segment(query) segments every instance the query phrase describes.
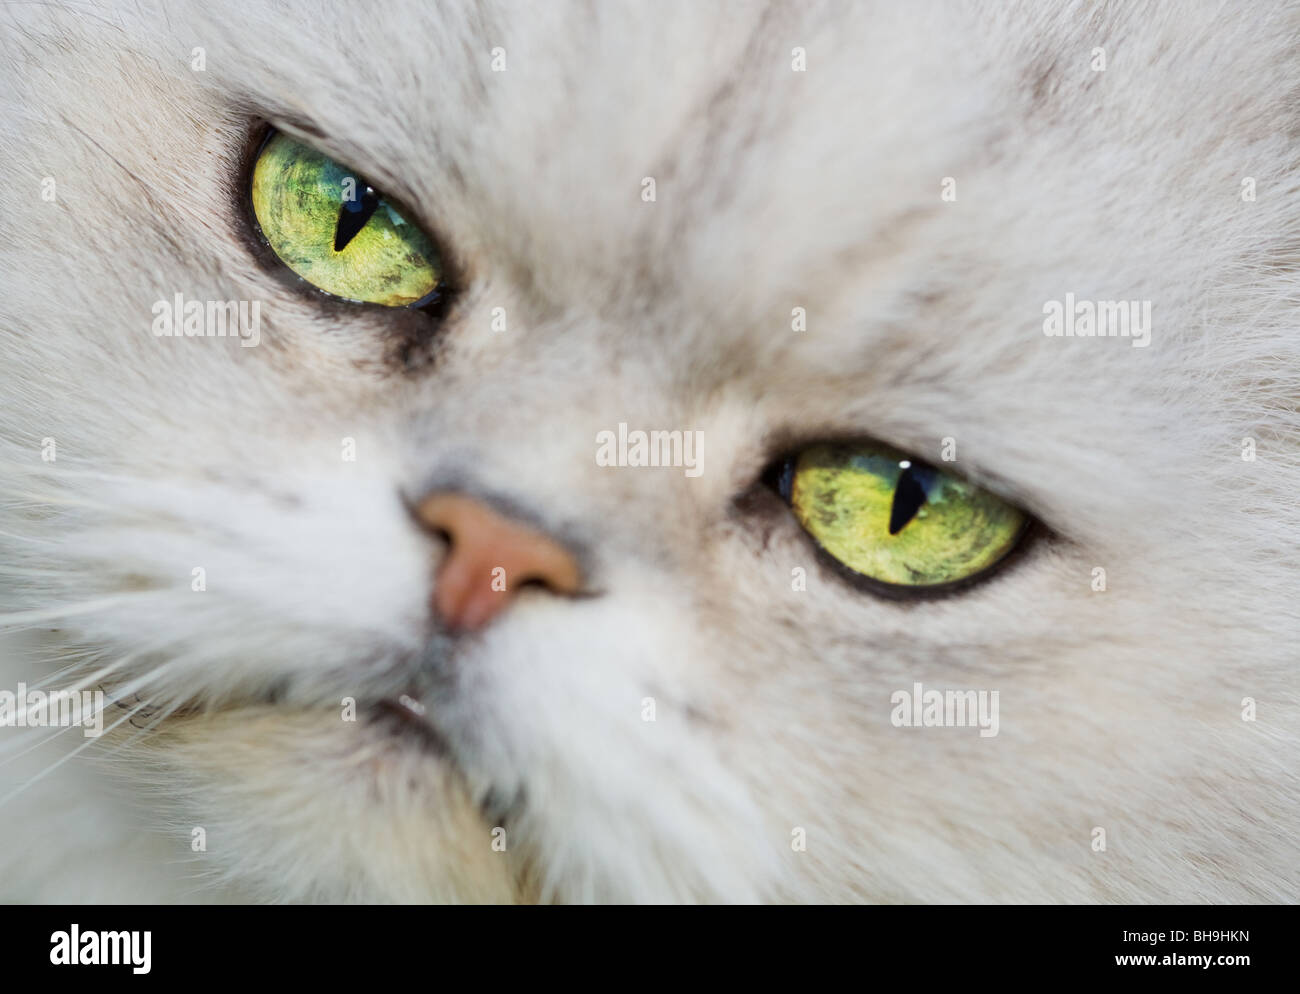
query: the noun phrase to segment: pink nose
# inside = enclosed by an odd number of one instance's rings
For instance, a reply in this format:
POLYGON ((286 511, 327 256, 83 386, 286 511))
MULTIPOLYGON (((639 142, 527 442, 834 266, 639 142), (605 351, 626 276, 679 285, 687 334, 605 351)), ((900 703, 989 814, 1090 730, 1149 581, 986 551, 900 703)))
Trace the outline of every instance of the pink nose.
POLYGON ((427 527, 445 533, 450 545, 436 578, 433 599, 434 609, 445 625, 453 631, 472 631, 484 627, 508 605, 522 585, 531 581, 540 583, 556 593, 573 594, 580 589, 580 571, 574 556, 561 544, 526 525, 505 517, 473 498, 457 494, 443 493, 429 496, 417 507, 417 516, 427 527))

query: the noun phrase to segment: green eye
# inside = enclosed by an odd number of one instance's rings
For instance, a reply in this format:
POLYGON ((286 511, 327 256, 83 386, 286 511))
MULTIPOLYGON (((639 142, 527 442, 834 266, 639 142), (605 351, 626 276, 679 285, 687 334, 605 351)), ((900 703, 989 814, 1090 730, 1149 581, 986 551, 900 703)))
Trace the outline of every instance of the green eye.
POLYGON ((255 218, 272 250, 293 271, 319 289, 348 300, 399 307, 425 303, 442 283, 442 268, 436 248, 422 230, 403 215, 356 174, 320 152, 284 134, 276 132, 260 150, 252 172, 251 197, 255 218))
POLYGON ((1024 513, 989 492, 880 444, 820 444, 801 451, 787 471, 787 496, 800 523, 831 556, 848 569, 885 585, 906 588, 938 587, 970 579, 991 568, 1017 545, 1029 521, 1024 513))

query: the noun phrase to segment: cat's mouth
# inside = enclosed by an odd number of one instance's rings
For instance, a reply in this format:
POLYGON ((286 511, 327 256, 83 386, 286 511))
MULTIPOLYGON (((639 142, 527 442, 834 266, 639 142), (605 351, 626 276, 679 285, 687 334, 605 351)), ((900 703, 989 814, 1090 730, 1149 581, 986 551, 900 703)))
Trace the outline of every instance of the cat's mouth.
MULTIPOLYGON (((416 748, 453 770, 459 777, 465 774, 458 764, 455 751, 446 737, 427 717, 427 708, 416 692, 410 691, 377 702, 368 709, 373 722, 403 746, 416 748)), ((525 801, 525 793, 517 787, 513 792, 487 788, 475 802, 480 814, 492 825, 503 825, 513 823, 525 801)))
POLYGON ((370 707, 371 719, 384 728, 440 758, 446 759, 451 757, 451 749, 446 739, 427 719, 427 708, 414 693, 406 692, 394 697, 382 699, 370 707))

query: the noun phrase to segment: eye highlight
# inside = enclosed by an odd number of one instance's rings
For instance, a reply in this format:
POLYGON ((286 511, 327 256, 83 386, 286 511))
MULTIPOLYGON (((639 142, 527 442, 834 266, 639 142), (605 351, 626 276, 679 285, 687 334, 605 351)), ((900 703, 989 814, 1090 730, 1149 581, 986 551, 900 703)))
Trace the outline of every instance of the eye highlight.
POLYGON ((941 588, 976 578, 992 569, 1020 543, 1029 523, 1028 515, 991 493, 880 443, 828 444, 813 445, 789 460, 780 487, 801 525, 832 558, 851 571, 887 587, 918 591, 941 588))
POLYGON ((287 267, 320 290, 348 300, 397 307, 422 306, 435 298, 443 280, 443 265, 432 240, 359 175, 310 146, 277 131, 259 150, 252 172, 250 190, 254 217, 271 249, 287 267))

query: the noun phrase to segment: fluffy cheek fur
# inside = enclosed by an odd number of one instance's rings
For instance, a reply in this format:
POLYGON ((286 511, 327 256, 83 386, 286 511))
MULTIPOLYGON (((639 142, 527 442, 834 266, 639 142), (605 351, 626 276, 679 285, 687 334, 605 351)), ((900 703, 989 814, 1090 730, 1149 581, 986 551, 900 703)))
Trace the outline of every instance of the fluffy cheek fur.
POLYGON ((155 810, 169 811, 174 821, 168 828, 179 838, 202 828, 203 850, 192 859, 195 876, 214 888, 266 901, 511 902, 523 896, 509 867, 509 851, 494 850, 492 831, 472 802, 465 784, 446 763, 367 722, 341 722, 339 714, 286 714, 282 709, 246 708, 167 722, 165 730, 127 748, 140 769, 153 769, 158 779, 132 778, 141 791, 156 790, 155 810))

